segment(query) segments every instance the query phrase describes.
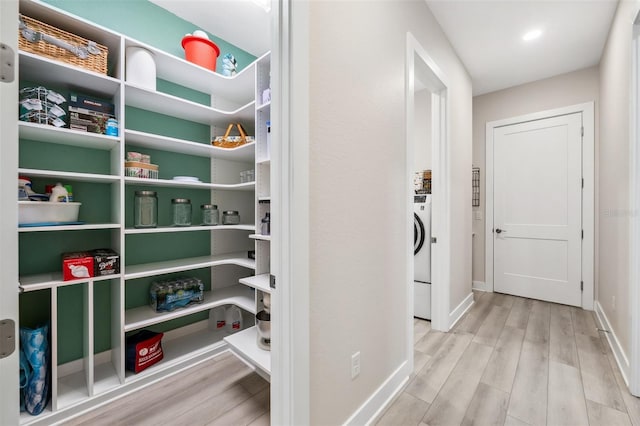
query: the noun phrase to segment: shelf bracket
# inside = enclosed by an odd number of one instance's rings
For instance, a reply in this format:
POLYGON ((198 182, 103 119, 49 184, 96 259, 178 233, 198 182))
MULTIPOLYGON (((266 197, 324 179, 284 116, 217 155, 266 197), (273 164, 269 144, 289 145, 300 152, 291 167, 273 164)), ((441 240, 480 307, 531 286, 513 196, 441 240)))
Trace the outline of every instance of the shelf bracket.
POLYGON ((13 82, 15 77, 15 54, 12 48, 3 43, 0 43, 0 82, 9 83, 13 82))
POLYGON ((270 274, 270 288, 275 289, 276 287, 276 278, 275 276, 270 274))

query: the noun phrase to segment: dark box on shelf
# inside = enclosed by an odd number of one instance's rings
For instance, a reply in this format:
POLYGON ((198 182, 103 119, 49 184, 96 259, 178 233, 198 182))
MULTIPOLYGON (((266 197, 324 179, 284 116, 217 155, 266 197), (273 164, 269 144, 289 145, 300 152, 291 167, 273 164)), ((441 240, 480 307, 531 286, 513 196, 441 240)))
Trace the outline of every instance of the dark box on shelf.
POLYGON ((69 98, 69 120, 71 129, 94 133, 106 134, 106 123, 108 119, 115 118, 115 108, 113 103, 103 100, 75 93, 70 93, 69 98))
POLYGON ((126 338, 126 368, 136 374, 153 365, 163 359, 163 351, 161 341, 164 333, 158 333, 148 330, 143 330, 126 338))
POLYGON ((66 281, 94 277, 94 259, 90 252, 69 252, 67 253, 63 253, 62 258, 62 269, 63 281, 66 281))
POLYGON ((94 264, 94 276, 98 277, 99 276, 116 275, 120 273, 120 259, 118 253, 110 249, 96 249, 91 251, 91 255, 93 256, 94 264))

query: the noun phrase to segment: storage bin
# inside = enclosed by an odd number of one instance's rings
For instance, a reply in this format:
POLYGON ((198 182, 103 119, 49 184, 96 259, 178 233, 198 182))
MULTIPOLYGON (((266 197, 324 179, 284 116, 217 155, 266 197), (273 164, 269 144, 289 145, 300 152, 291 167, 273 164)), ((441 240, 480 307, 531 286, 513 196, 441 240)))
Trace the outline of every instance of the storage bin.
POLYGON ((32 53, 106 75, 107 71, 107 65, 108 47, 99 44, 42 22, 30 17, 20 14, 18 45, 20 50, 32 53), (69 49, 62 48, 47 40, 62 42, 69 45, 69 49))
POLYGON ((125 167, 125 176, 129 177, 133 177, 149 179, 158 179, 159 173, 157 165, 139 162, 132 161, 128 161, 124 163, 125 167))
POLYGON ((79 209, 82 203, 78 202, 68 202, 64 203, 60 202, 32 201, 18 201, 19 209, 19 225, 29 224, 46 223, 74 222, 78 221, 79 209))
POLYGON ((125 67, 126 81, 153 91, 156 91, 156 66, 153 53, 146 49, 139 47, 128 47, 126 50, 126 58, 125 67))
POLYGON ((126 360, 125 362, 127 370, 138 373, 162 360, 163 358, 162 339, 164 333, 158 333, 148 330, 143 330, 126 338, 126 360))
POLYGON ((190 62, 215 72, 216 70, 216 62, 219 55, 220 51, 217 45, 211 41, 207 39, 195 36, 188 35, 183 38, 181 44, 185 51, 185 59, 190 62))

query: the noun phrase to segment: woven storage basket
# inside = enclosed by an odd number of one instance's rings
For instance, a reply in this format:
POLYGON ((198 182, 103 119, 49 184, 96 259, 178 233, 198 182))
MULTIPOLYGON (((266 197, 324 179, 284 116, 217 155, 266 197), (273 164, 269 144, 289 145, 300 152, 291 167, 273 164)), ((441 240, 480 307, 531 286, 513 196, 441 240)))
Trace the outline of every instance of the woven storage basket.
POLYGON ((24 15, 20 15, 21 21, 25 24, 26 28, 19 29, 19 49, 28 52, 63 62, 102 74, 107 74, 107 64, 108 48, 104 46, 52 26, 24 15), (85 59, 80 58, 75 54, 65 48, 59 47, 38 37, 38 41, 30 41, 25 36, 25 31, 34 32, 54 38, 57 40, 77 48, 85 48, 90 45, 99 50, 98 54, 89 53, 85 59))

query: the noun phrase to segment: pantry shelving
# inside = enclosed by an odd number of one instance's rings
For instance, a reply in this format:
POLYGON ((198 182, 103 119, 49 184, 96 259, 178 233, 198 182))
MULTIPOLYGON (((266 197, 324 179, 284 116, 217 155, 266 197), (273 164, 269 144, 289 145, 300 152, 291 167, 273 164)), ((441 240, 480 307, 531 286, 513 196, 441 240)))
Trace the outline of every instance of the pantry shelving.
POLYGON ((18 122, 21 156, 17 174, 33 179, 35 189, 55 182, 73 183, 74 201, 82 202, 80 224, 19 227, 20 259, 21 325, 33 327, 46 320, 51 325, 51 403, 41 416, 20 416, 21 425, 46 421, 46 417, 89 406, 96 396, 124 394, 149 379, 155 379, 226 350, 231 350, 268 379, 270 372, 270 352, 259 348, 255 314, 264 308, 262 297, 273 290, 269 286, 270 236, 259 234, 261 219, 270 207, 270 168, 265 121, 270 119, 270 103, 257 105, 261 92, 269 86, 270 54, 265 54, 232 77, 222 76, 136 40, 98 26, 39 1, 20 0, 20 12, 110 47, 108 76, 23 51, 19 52, 20 81, 25 84, 40 84, 65 93, 84 93, 114 103, 120 136, 109 136, 26 122, 18 122), (101 246, 112 248, 120 254, 120 273, 64 282, 58 267, 62 252, 87 250, 101 246), (187 275, 201 279, 205 288, 203 302, 168 312, 156 313, 148 304, 150 282, 187 275), (126 338, 142 329, 163 332, 164 360, 136 375, 126 369, 126 338), (142 87, 125 79, 126 48, 141 47, 152 51, 158 78, 172 85, 172 94, 142 87), (134 192, 144 188, 157 192, 160 205, 157 228, 139 229, 132 227, 134 192), (130 150, 150 155, 160 168, 160 179, 125 177, 124 160, 130 150), (231 304, 243 310, 243 330, 232 334, 211 326, 210 310, 231 304), (219 211, 239 210, 242 225, 199 226, 200 204, 217 204, 219 211), (214 137, 222 135, 230 123, 241 123, 256 141, 233 148, 220 148, 210 144, 214 137), (194 207, 193 227, 168 227, 171 198, 190 198, 194 207), (46 267, 28 259, 30 253, 46 255, 46 267), (179 175, 196 175, 201 182, 177 181, 170 178, 179 175), (241 173, 254 169, 255 180, 242 183, 241 173), (199 92, 198 99, 207 99, 207 105, 193 100, 193 91, 199 92), (160 116, 146 126, 146 114, 160 116), (44 146, 47 159, 35 158, 44 146))
POLYGON ((62 274, 59 272, 55 272, 51 273, 43 274, 20 276, 19 286, 22 292, 27 292, 55 288, 64 286, 80 284, 80 283, 105 281, 114 279, 118 279, 122 276, 120 274, 96 277, 66 281, 62 281, 62 274))
POLYGON ((223 265, 235 265, 250 269, 255 269, 255 260, 247 258, 247 252, 238 252, 212 256, 206 256, 191 258, 181 259, 127 266, 126 271, 124 276, 126 280, 165 274, 223 265))
POLYGON ((143 306, 125 311, 125 323, 124 330, 128 332, 189 315, 195 313, 211 309, 216 307, 230 304, 235 305, 248 312, 255 313, 255 303, 253 297, 253 293, 244 286, 234 286, 212 291, 205 291, 203 302, 169 312, 156 312, 149 306, 143 306))
POLYGON ((220 148, 207 144, 168 137, 128 129, 124 131, 126 142, 136 146, 162 150, 190 155, 205 157, 224 159, 243 162, 249 162, 253 161, 255 141, 235 148, 220 148))
POLYGON ((203 225, 193 225, 195 226, 176 227, 172 226, 152 228, 128 228, 125 230, 125 234, 143 234, 166 233, 177 232, 212 231, 237 230, 248 231, 255 231, 255 225, 217 225, 213 226, 203 225))
POLYGON ((125 177, 125 183, 133 185, 146 186, 176 187, 181 188, 207 189, 229 191, 252 191, 255 186, 255 182, 250 182, 234 184, 222 184, 198 182, 179 181, 166 179, 149 179, 143 178, 125 177))
POLYGON ((125 86, 125 97, 127 100, 127 105, 153 112, 205 124, 222 127, 231 122, 252 122, 253 118, 255 101, 250 102, 243 106, 235 110, 229 111, 225 111, 167 94, 151 90, 128 83, 125 86))
POLYGON ((81 132, 64 128, 59 128, 26 122, 19 122, 19 134, 20 138, 30 140, 65 145, 109 151, 118 146, 120 142, 117 137, 91 133, 81 132))

